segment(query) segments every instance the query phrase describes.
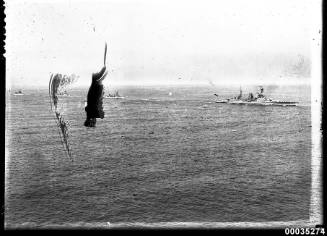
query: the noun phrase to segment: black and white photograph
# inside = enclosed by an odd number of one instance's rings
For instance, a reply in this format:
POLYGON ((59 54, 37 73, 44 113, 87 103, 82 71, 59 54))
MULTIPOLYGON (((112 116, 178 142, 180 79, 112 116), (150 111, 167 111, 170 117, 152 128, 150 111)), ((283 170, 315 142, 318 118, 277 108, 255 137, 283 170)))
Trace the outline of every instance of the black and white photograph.
POLYGON ((5 178, 4 229, 261 229, 280 229, 289 235, 296 234, 295 229, 312 230, 320 234, 326 229, 315 227, 323 224, 322 199, 322 135, 321 131, 322 91, 322 0, 99 0, 5 0, 5 56, 6 61, 5 96, 5 178))

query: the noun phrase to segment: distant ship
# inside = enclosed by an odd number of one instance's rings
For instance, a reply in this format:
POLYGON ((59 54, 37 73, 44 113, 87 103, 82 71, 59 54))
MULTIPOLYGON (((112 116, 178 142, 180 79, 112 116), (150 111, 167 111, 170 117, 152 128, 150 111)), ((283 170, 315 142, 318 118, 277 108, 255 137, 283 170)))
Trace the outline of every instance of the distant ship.
POLYGON ((19 95, 24 95, 22 91, 23 90, 19 90, 13 93, 15 94, 12 94, 16 96, 19 95))
POLYGON ((56 95, 59 96, 61 97, 62 96, 70 96, 65 89, 63 92, 60 92, 56 95))
MULTIPOLYGON (((240 87, 240 94, 236 97, 221 100, 217 100, 216 103, 226 103, 230 104, 247 105, 264 105, 283 106, 295 106, 299 103, 297 102, 289 101, 285 101, 275 100, 268 98, 264 95, 264 91, 263 87, 260 86, 259 92, 254 96, 253 93, 249 93, 248 97, 243 97, 242 93, 242 89, 240 87)), ((219 95, 215 94, 214 95, 218 97, 218 96, 219 95)))
POLYGON ((110 94, 110 93, 106 96, 104 97, 107 98, 111 98, 120 99, 125 98, 123 96, 119 95, 118 91, 117 90, 114 94, 110 94))

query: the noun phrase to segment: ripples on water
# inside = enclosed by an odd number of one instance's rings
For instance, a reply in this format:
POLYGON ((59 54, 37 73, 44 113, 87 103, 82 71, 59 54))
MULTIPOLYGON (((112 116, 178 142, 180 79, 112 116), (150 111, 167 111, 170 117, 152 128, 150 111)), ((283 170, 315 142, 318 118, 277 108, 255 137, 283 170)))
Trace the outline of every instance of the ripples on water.
POLYGON ((195 88, 139 88, 125 87, 118 90, 126 99, 104 99, 105 119, 99 120, 95 129, 83 127, 85 117, 84 102, 87 90, 72 91, 73 97, 59 98, 63 105, 65 119, 70 122, 70 139, 74 160, 70 161, 66 156, 58 135, 56 124, 50 109, 46 90, 25 91, 26 96, 8 96, 6 120, 9 160, 6 166, 6 206, 5 219, 7 227, 20 226, 24 223, 39 225, 85 222, 191 222, 284 221, 309 219, 311 169, 310 88, 282 88, 269 95, 279 98, 278 94, 292 100, 301 101, 301 107, 241 106, 214 103, 213 92, 225 95, 237 93, 237 89, 222 90, 203 87, 195 88))

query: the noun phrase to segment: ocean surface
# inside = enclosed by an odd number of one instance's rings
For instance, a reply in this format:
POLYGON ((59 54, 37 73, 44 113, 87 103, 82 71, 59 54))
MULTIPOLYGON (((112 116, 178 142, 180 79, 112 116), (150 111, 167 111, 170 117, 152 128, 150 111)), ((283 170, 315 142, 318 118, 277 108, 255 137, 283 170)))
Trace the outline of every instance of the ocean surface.
MULTIPOLYGON (((51 109, 47 89, 24 90, 24 96, 6 95, 6 146, 8 153, 6 161, 5 198, 5 227, 10 228, 34 226, 60 225, 107 222, 113 223, 128 222, 256 222, 305 220, 309 219, 311 176, 311 133, 310 86, 266 87, 266 96, 282 100, 299 101, 299 106, 293 107, 232 105, 215 103, 215 93, 222 97, 237 96, 240 87, 214 87, 210 86, 158 87, 125 86, 116 88, 125 99, 104 99, 105 119, 98 119, 96 128, 87 128, 82 125, 85 119, 84 103, 88 89, 72 89, 69 97, 59 97, 59 103, 65 120, 69 122, 69 140, 74 160, 69 159, 61 142, 53 113, 51 109)), ((254 87, 242 92, 253 92, 254 87)))

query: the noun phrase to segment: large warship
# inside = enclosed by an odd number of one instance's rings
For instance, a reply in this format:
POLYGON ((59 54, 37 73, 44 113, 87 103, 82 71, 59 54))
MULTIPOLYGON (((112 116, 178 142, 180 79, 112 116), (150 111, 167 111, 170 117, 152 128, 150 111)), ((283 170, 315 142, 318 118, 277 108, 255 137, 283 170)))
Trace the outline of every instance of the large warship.
MULTIPOLYGON (((283 106, 295 106, 299 103, 298 102, 288 101, 274 100, 270 98, 267 98, 264 94, 264 89, 261 85, 259 88, 259 92, 257 92, 255 96, 253 93, 249 93, 248 96, 243 96, 241 87, 240 92, 238 96, 232 98, 222 99, 215 101, 217 103, 225 103, 229 104, 246 105, 262 105, 283 106)), ((213 94, 218 97, 220 97, 216 94, 213 94)))

